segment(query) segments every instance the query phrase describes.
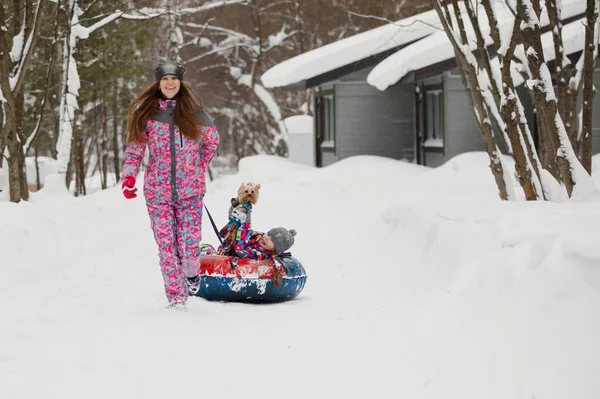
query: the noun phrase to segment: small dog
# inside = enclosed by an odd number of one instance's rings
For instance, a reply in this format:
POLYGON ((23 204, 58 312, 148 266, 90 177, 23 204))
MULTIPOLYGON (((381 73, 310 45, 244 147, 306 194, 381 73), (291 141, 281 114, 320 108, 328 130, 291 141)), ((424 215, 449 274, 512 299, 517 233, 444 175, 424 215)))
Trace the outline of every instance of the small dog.
POLYGON ((251 182, 247 183, 242 183, 238 189, 238 198, 231 198, 231 205, 229 209, 228 216, 230 223, 232 219, 238 219, 241 217, 245 220, 240 220, 241 223, 251 223, 251 217, 252 205, 254 205, 258 202, 259 196, 260 184, 255 185, 254 183, 251 182), (242 217, 244 212, 248 216, 242 217), (234 216, 234 210, 238 211, 234 216))
POLYGON ((231 198, 231 205, 228 212, 228 223, 220 230, 220 234, 223 239, 223 246, 219 252, 225 254, 227 254, 232 248, 234 238, 241 225, 251 225, 251 218, 252 206, 258 202, 259 196, 260 184, 250 183, 242 183, 238 189, 238 198, 231 198))
POLYGON ((260 184, 255 184, 250 182, 248 183, 242 183, 238 189, 238 202, 241 204, 250 204, 254 205, 258 202, 259 196, 260 184))

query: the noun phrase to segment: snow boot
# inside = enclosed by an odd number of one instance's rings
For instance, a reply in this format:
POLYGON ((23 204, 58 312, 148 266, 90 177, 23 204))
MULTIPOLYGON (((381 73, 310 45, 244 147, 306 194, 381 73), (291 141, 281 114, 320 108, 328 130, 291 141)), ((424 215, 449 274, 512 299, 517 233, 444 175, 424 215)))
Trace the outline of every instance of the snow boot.
POLYGON ((186 277, 186 282, 188 289, 189 294, 191 295, 195 295, 199 292, 200 284, 200 279, 199 275, 197 275, 193 277, 186 277))
POLYGON ((185 300, 177 299, 172 300, 166 308, 167 309, 174 309, 180 311, 187 311, 187 304, 185 300))

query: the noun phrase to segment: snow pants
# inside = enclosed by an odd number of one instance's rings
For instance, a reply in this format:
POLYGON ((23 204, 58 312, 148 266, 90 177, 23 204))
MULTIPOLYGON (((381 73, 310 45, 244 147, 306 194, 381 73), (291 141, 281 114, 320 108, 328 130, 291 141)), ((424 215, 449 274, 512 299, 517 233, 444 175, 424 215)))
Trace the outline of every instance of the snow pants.
POLYGON ((173 202, 158 203, 146 202, 152 228, 159 252, 160 265, 164 281, 166 295, 170 303, 174 301, 183 303, 187 302, 188 292, 185 277, 193 277, 199 273, 200 263, 200 253, 199 244, 201 240, 203 196, 196 196, 184 199, 173 202))

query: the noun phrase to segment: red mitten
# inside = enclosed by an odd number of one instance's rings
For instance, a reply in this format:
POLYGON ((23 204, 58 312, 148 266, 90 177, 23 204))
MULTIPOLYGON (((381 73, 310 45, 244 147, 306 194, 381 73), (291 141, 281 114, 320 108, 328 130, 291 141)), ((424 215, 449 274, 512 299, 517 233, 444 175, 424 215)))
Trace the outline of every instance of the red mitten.
POLYGON ((135 184, 136 180, 133 176, 128 176, 123 180, 122 185, 123 195, 128 199, 132 199, 137 197, 136 190, 137 192, 137 188, 135 188, 135 184))

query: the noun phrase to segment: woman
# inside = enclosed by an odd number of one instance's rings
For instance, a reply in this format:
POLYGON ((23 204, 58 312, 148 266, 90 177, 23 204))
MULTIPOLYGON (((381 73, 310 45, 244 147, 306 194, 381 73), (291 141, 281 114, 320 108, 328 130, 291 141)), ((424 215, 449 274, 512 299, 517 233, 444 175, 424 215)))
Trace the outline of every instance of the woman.
POLYGON ((219 145, 219 135, 212 121, 188 84, 182 80, 185 70, 178 62, 167 61, 154 70, 156 81, 131 103, 128 115, 128 134, 123 169, 121 174, 123 193, 126 198, 131 199, 136 197, 135 181, 147 146, 149 150, 149 159, 144 178, 144 194, 153 232, 159 251, 160 264, 170 308, 185 309, 189 293, 194 294, 198 292, 200 280, 198 275, 200 263, 198 244, 201 240, 203 198, 206 192, 205 175, 208 165, 219 145))

